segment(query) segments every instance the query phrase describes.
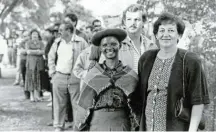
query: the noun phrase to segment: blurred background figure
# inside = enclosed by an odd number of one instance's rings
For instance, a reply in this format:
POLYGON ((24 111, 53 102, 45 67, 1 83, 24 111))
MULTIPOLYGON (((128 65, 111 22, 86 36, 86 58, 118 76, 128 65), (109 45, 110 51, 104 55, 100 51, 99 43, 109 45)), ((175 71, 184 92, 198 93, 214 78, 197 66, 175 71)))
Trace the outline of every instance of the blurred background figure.
POLYGON ((43 56, 44 54, 44 45, 41 40, 42 40, 39 32, 35 29, 33 29, 30 33, 30 39, 27 44, 26 47, 27 52, 26 69, 27 67, 26 76, 25 89, 30 92, 30 100, 34 102, 40 101, 42 100, 40 97, 40 92, 42 89, 41 72, 42 74, 45 68, 43 56))
POLYGON ((87 42, 88 42, 88 38, 87 35, 76 28, 77 27, 78 19, 77 15, 72 13, 69 13, 65 15, 64 20, 66 22, 71 23, 74 27, 75 28, 74 33, 80 37, 81 37, 87 42))
POLYGON ((3 58, 6 53, 7 49, 6 51, 7 47, 7 43, 3 36, 1 34, 0 36, 0 44, 1 42, 0 47, 0 64, 3 60, 3 58))
POLYGON ((12 85, 19 85, 23 86, 23 81, 21 73, 21 69, 20 65, 21 61, 21 54, 19 48, 20 43, 22 43, 22 42, 24 38, 23 39, 23 34, 18 34, 20 35, 16 34, 15 40, 16 44, 15 50, 16 56, 16 67, 17 71, 14 84, 12 85))
POLYGON ((98 27, 102 27, 101 21, 98 19, 94 19, 96 20, 93 20, 92 24, 93 28, 98 27))
POLYGON ((88 43, 92 42, 91 41, 92 35, 92 31, 93 27, 90 25, 86 27, 85 32, 88 38, 88 43))
MULTIPOLYGON (((22 40, 19 45, 18 47, 18 51, 20 55, 20 61, 19 66, 20 64, 19 68, 20 66, 21 79, 22 77, 23 84, 25 84, 26 76, 26 57, 27 59, 26 45, 29 40, 29 31, 24 31, 22 35, 22 40)), ((25 90, 25 88, 23 89, 24 91, 25 99, 30 99, 30 92, 25 90)))
POLYGON ((17 50, 16 39, 16 35, 14 35, 14 33, 9 37, 11 38, 7 39, 8 49, 8 54, 9 66, 7 67, 11 68, 15 68, 16 66, 16 58, 17 50))

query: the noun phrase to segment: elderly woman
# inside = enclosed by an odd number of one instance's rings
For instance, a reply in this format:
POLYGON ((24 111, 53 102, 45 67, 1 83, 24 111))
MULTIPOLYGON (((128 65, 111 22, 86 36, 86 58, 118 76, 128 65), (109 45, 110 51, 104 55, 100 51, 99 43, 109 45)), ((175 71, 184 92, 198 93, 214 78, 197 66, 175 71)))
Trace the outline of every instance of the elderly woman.
POLYGON ((41 83, 41 73, 43 73, 45 65, 44 66, 44 61, 43 57, 44 53, 44 44, 42 43, 40 34, 38 30, 33 29, 30 33, 30 40, 27 42, 26 47, 27 56, 26 65, 26 75, 25 90, 29 91, 30 93, 30 100, 33 101, 41 101, 40 94, 42 84, 41 83))
POLYGON ((179 49, 177 47, 178 42, 182 35, 185 27, 183 22, 179 19, 171 14, 167 13, 162 13, 159 17, 155 23, 153 31, 156 38, 160 45, 160 49, 148 51, 143 54, 139 61, 138 68, 138 73, 140 81, 140 85, 136 92, 137 93, 137 97, 141 97, 142 103, 143 103, 141 121, 140 126, 140 130, 145 131, 196 131, 200 122, 205 104, 209 103, 209 99, 205 76, 204 73, 201 62, 197 55, 194 53, 179 49), (180 118, 176 116, 175 112, 176 108, 176 102, 185 94, 184 102, 184 106, 188 109, 191 114, 188 118, 188 122, 184 121, 180 118))
POLYGON ((127 131, 131 130, 130 118, 134 123, 138 123, 134 115, 132 108, 130 104, 130 96, 136 88, 138 80, 137 74, 133 70, 127 66, 124 66, 118 57, 118 53, 121 46, 121 41, 125 39, 126 35, 126 31, 119 29, 107 29, 96 33, 93 37, 92 42, 95 46, 99 46, 101 53, 105 55, 105 60, 102 64, 96 63, 94 67, 89 70, 83 80, 84 84, 77 104, 85 110, 86 116, 79 119, 80 124, 77 126, 79 130, 102 131, 127 131), (87 126, 89 127, 87 130, 87 126))

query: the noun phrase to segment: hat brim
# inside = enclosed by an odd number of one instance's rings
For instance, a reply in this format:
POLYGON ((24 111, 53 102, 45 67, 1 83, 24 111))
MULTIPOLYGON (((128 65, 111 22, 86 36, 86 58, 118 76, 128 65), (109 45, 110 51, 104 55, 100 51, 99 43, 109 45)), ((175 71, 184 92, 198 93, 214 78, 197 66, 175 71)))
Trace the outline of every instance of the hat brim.
POLYGON ((104 37, 112 36, 117 38, 119 42, 121 42, 126 38, 127 34, 124 30, 116 28, 114 29, 107 29, 97 32, 92 38, 92 42, 95 46, 99 46, 101 41, 104 37))

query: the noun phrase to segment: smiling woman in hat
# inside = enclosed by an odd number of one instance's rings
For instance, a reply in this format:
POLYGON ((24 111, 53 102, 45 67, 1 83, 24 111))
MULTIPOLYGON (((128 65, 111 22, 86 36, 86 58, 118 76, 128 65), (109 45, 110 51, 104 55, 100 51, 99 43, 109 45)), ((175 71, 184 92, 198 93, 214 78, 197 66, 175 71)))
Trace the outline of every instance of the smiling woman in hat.
POLYGON ((88 71, 87 75, 84 79, 83 87, 78 101, 78 105, 84 109, 86 114, 79 120, 79 125, 75 124, 79 130, 102 131, 127 131, 131 130, 131 121, 137 125, 138 124, 134 113, 130 104, 130 95, 132 94, 136 87, 138 80, 137 74, 133 70, 127 66, 123 66, 122 62, 118 59, 118 53, 121 46, 121 41, 124 40, 127 35, 125 31, 121 29, 106 29, 95 34, 92 39, 92 43, 100 48, 101 52, 105 56, 105 60, 102 64, 96 63, 94 67, 88 71))

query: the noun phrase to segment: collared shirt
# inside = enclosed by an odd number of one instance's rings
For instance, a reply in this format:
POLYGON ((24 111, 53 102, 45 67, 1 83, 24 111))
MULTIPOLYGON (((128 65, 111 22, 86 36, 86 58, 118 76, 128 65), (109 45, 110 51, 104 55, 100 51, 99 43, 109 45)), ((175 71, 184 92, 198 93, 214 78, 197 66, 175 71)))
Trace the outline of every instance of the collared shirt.
POLYGON ((118 72, 122 70, 124 68, 122 63, 120 60, 118 63, 113 69, 109 68, 106 64, 106 61, 104 61, 102 65, 101 63, 100 66, 104 69, 106 73, 109 73, 107 74, 111 77, 115 74, 117 73, 115 72, 118 72))
POLYGON ((138 62, 140 57, 144 52, 146 48, 145 43, 142 36, 140 38, 141 43, 140 48, 140 49, 139 51, 133 42, 130 38, 131 37, 126 38, 130 41, 125 40, 127 41, 123 41, 126 43, 130 43, 132 45, 133 51, 132 49, 133 53, 133 58, 134 58, 133 62, 133 66, 135 71, 138 72, 138 62))
POLYGON ((84 78, 88 71, 89 66, 92 61, 90 59, 89 61, 90 52, 91 54, 91 49, 93 45, 91 45, 88 47, 80 53, 78 57, 74 66, 73 71, 74 75, 78 78, 84 78))
POLYGON ((72 69, 73 55, 73 43, 72 39, 71 41, 67 43, 66 41, 62 39, 59 45, 57 52, 58 58, 56 66, 56 71, 58 71, 65 74, 70 74, 72 69))
MULTIPOLYGON (((139 59, 144 52, 151 49, 156 49, 157 47, 157 45, 153 43, 153 42, 143 35, 141 35, 140 38, 141 43, 140 48, 140 50, 138 50, 133 42, 130 38, 129 36, 121 43, 126 46, 126 45, 130 47, 129 50, 131 50, 131 56, 133 57, 132 60, 132 64, 128 64, 129 65, 131 65, 133 70, 135 70, 135 72, 138 72, 138 63, 139 59)), ((131 63, 131 61, 129 62, 131 63)), ((124 50, 123 51, 124 53, 124 50)))
POLYGON ((82 38, 74 34, 70 42, 67 44, 59 38, 56 39, 52 46, 48 55, 48 61, 49 71, 49 75, 52 75, 55 71, 59 71, 59 72, 67 74, 71 74, 72 73, 72 69, 76 60, 78 56, 81 52, 83 50, 88 46, 87 42, 82 38), (56 55, 56 51, 58 56, 57 63, 56 65, 55 62, 55 61, 57 57, 56 55), (59 41, 61 41, 61 42, 58 48, 57 47, 59 41))

